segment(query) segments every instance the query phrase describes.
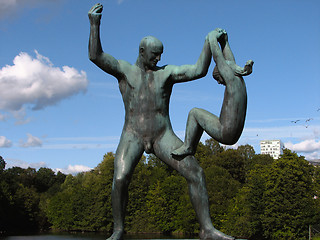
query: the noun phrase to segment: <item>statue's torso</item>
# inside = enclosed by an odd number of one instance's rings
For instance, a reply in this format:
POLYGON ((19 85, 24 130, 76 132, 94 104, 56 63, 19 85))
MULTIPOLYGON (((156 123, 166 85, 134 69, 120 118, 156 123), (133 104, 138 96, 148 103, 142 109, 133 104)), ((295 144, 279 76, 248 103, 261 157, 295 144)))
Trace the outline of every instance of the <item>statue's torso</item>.
POLYGON ((124 129, 132 131, 140 137, 149 141, 153 141, 163 133, 166 129, 171 128, 171 125, 169 117, 169 104, 172 87, 168 80, 169 75, 165 68, 155 71, 145 72, 134 65, 126 73, 126 79, 119 80, 119 86, 123 99, 126 113, 124 129))

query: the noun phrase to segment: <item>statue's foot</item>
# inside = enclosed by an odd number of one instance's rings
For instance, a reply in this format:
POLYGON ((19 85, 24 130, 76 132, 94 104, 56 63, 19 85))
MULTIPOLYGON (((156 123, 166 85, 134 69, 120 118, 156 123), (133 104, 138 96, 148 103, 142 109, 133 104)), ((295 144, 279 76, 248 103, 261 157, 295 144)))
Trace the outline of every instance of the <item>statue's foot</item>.
POLYGON ((237 240, 234 237, 227 235, 222 232, 218 231, 218 230, 213 228, 213 229, 208 231, 202 230, 200 232, 200 239, 205 240, 237 240))
POLYGON ((195 153, 192 151, 193 150, 189 148, 184 145, 181 146, 181 147, 175 150, 171 153, 172 157, 178 160, 182 160, 185 157, 189 155, 193 155, 195 153))
POLYGON ((112 235, 108 238, 106 239, 109 240, 123 240, 123 235, 124 235, 123 231, 119 230, 120 231, 114 231, 112 235))

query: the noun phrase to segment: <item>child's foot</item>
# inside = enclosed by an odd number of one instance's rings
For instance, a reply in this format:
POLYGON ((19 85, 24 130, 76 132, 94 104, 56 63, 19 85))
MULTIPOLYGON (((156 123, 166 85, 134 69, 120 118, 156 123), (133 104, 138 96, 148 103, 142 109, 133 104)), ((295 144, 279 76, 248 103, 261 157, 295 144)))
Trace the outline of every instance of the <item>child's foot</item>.
POLYGON ((173 157, 178 160, 182 160, 185 157, 189 155, 193 155, 194 154, 193 150, 189 147, 189 148, 184 145, 181 146, 181 147, 175 150, 171 153, 172 157, 173 157))

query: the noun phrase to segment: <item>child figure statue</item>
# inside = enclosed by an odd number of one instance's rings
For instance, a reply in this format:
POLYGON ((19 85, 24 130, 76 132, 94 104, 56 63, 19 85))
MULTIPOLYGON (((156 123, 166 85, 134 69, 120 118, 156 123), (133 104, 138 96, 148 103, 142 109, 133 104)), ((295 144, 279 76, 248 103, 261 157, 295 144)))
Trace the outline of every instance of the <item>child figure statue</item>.
POLYGON ((177 160, 182 159, 188 155, 194 155, 199 141, 204 131, 214 139, 223 144, 231 145, 237 142, 243 130, 245 120, 247 104, 247 96, 245 83, 242 76, 250 75, 252 72, 253 61, 249 59, 243 69, 236 64, 234 56, 230 48, 228 40, 228 36, 225 30, 218 28, 208 34, 211 52, 216 65, 213 72, 213 77, 221 84, 226 85, 223 103, 220 115, 219 117, 203 109, 193 108, 189 113, 186 129, 184 145, 172 152, 172 156, 177 160))

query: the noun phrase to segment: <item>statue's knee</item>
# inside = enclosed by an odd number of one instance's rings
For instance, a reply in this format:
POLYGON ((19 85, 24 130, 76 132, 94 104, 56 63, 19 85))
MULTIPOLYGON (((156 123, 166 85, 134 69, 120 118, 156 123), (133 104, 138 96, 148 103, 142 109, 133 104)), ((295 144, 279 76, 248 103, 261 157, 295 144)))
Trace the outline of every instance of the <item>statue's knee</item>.
POLYGON ((192 171, 190 171, 189 180, 190 181, 194 183, 199 183, 203 182, 203 180, 205 177, 204 170, 199 166, 196 168, 192 169, 192 171))
POLYGON ((115 188, 119 188, 126 187, 128 184, 129 180, 127 176, 115 176, 113 180, 113 184, 115 188))
POLYGON ((200 179, 205 176, 204 170, 200 167, 197 169, 197 175, 199 179, 200 179))
POLYGON ((223 138, 221 142, 223 144, 228 145, 232 145, 236 144, 239 138, 240 138, 240 134, 238 132, 234 132, 230 131, 232 132, 224 132, 223 134, 223 138))
POLYGON ((196 113, 200 110, 199 109, 194 107, 194 108, 191 109, 189 113, 189 116, 194 116, 198 114, 196 113))

